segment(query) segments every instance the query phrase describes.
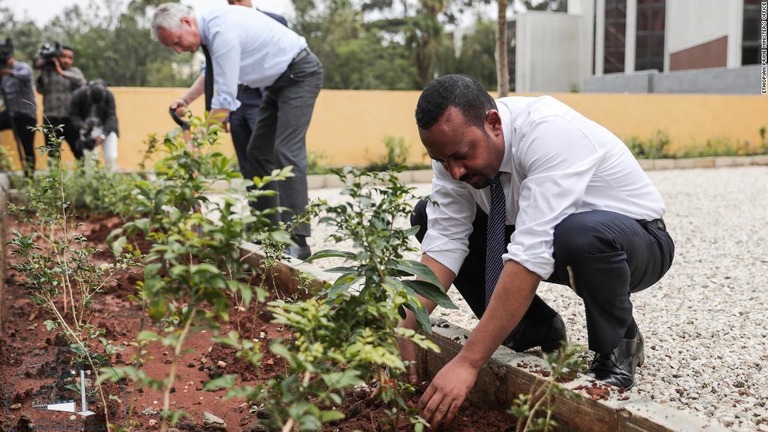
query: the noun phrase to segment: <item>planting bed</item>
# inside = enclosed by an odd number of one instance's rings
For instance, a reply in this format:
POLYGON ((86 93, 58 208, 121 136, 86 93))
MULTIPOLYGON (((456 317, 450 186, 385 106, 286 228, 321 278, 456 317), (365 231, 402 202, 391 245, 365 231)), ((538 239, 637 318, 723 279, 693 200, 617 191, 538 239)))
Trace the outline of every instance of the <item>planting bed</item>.
MULTIPOLYGON (((49 431, 70 430, 105 430, 101 398, 94 391, 89 394, 89 408, 97 415, 85 417, 70 413, 45 410, 40 406, 74 399, 80 412, 80 396, 75 383, 80 374, 70 362, 72 356, 67 341, 46 329, 45 322, 54 318, 41 307, 35 304, 22 284, 24 276, 9 268, 5 276, 4 309, 0 351, 0 431, 23 430, 49 431)), ((179 365, 179 371, 171 401, 174 409, 182 409, 189 415, 176 426, 180 430, 214 430, 216 426, 203 427, 204 412, 215 415, 227 425, 219 430, 240 431, 267 430, 258 422, 264 411, 239 398, 224 400, 224 391, 210 392, 202 390, 205 381, 223 374, 237 374, 241 381, 255 384, 285 370, 284 360, 271 354, 267 348, 272 339, 290 339, 289 332, 270 323, 262 305, 254 304, 249 309, 232 308, 230 322, 221 323, 221 334, 235 329, 248 338, 262 340, 264 357, 258 370, 234 357, 234 349, 211 343, 211 332, 192 332, 179 365)), ((126 347, 111 356, 112 365, 119 366, 132 363, 135 351, 130 344, 141 329, 155 330, 134 298, 136 282, 141 278, 141 269, 135 268, 120 272, 98 295, 91 310, 91 321, 105 330, 104 339, 113 345, 126 347)), ((162 393, 136 389, 125 383, 105 384, 111 423, 141 431, 159 430, 159 411, 162 406, 162 393)), ((346 414, 346 419, 327 427, 327 431, 376 430, 412 430, 407 421, 390 419, 386 408, 371 403, 369 387, 349 393, 339 410, 346 414)), ((453 423, 441 430, 452 431, 501 431, 514 429, 514 421, 500 410, 485 411, 466 405, 453 423)), ((122 222, 117 217, 80 221, 77 230, 88 239, 88 244, 104 251, 93 256, 104 264, 109 263, 112 257, 104 243, 107 235, 122 222)), ((151 377, 162 378, 167 372, 170 361, 169 349, 158 344, 148 346, 148 360, 143 368, 151 377)), ((9 237, 14 230, 27 234, 33 228, 7 217, 9 237)), ((92 373, 88 370, 87 389, 92 390, 92 373)), ((8 256, 9 264, 16 258, 8 256)))

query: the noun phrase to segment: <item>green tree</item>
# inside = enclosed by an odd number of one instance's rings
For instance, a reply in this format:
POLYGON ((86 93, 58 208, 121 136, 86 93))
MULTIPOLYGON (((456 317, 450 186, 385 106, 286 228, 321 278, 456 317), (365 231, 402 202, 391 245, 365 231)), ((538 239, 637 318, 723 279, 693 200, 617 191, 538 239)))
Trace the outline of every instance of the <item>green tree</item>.
POLYGON ((419 81, 419 88, 423 87, 434 78, 438 58, 444 38, 444 30, 440 18, 450 0, 420 0, 416 3, 410 3, 406 0, 395 6, 391 1, 373 0, 363 5, 364 10, 376 11, 387 16, 394 16, 373 21, 367 24, 371 30, 380 32, 389 40, 405 40, 405 44, 412 53, 412 59, 419 81), (403 15, 395 15, 393 10, 397 6, 404 10, 403 15))
POLYGON ((522 0, 523 5, 526 9, 530 10, 547 11, 566 12, 568 0, 522 0))
POLYGON ((12 10, 6 6, 4 0, 0 0, 0 37, 4 44, 7 37, 12 40, 14 47, 14 51, 15 57, 21 61, 30 62, 34 57, 39 47, 39 43, 42 33, 40 29, 31 19, 27 17, 20 19, 16 17, 12 10))
POLYGON ((324 88, 359 89, 416 89, 420 85, 411 58, 411 52, 402 39, 388 38, 389 34, 372 27, 364 22, 365 9, 356 6, 346 0, 300 0, 294 2, 296 21, 291 27, 307 39, 309 45, 323 63, 325 76, 324 88))
POLYGON ((492 20, 483 20, 478 17, 476 22, 474 32, 463 35, 461 47, 454 71, 453 72, 469 75, 479 80, 487 89, 496 88, 497 84, 497 75, 495 67, 496 61, 495 56, 496 44, 495 40, 496 22, 492 20))
MULTIPOLYGON (((151 40, 148 24, 154 1, 140 0, 132 2, 127 6, 120 0, 106 0, 99 2, 92 0, 84 8, 77 5, 66 8, 61 16, 56 18, 45 27, 45 33, 49 38, 72 46, 76 52, 75 64, 80 68, 88 79, 102 78, 110 85, 119 86, 188 86, 195 77, 179 77, 173 70, 174 61, 179 61, 175 54, 151 40)), ((192 59, 190 53, 180 57, 182 62, 188 62, 192 59)))

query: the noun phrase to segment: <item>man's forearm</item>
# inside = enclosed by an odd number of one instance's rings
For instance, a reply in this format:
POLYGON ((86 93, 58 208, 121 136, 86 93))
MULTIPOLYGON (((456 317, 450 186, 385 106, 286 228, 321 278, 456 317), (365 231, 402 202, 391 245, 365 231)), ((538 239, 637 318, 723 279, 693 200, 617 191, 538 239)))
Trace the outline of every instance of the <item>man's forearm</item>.
POLYGON ((204 93, 204 75, 201 74, 193 83, 184 94, 181 98, 188 106, 190 104, 204 93))

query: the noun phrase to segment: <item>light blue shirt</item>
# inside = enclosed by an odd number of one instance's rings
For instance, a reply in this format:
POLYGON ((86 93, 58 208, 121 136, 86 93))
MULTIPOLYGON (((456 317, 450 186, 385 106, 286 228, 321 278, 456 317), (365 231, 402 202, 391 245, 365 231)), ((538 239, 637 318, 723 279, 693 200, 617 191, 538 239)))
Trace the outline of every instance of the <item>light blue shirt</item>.
POLYGON ((236 97, 238 82, 256 88, 263 88, 272 85, 286 70, 295 56, 308 46, 305 39, 268 16, 254 9, 226 5, 210 11, 197 19, 202 44, 207 46, 213 64, 215 93, 211 103, 212 109, 227 109, 231 111, 241 106, 236 97))

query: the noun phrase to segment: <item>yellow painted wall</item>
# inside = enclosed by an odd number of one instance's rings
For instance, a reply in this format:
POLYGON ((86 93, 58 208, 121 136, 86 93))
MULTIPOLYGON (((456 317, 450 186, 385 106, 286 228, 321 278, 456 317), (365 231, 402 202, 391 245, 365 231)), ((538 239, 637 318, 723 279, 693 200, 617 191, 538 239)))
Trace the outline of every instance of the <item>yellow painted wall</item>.
MULTIPOLYGON (((672 150, 679 150, 714 139, 730 140, 734 142, 749 141, 755 145, 760 142, 759 129, 763 126, 768 127, 768 97, 736 95, 603 94, 564 93, 553 95, 609 129, 623 139, 635 136, 648 139, 656 130, 666 130, 670 138, 672 150)), ((362 166, 381 159, 385 153, 384 139, 388 136, 402 137, 410 147, 410 162, 427 162, 419 141, 414 119, 414 111, 419 91, 373 91, 323 90, 318 98, 308 136, 308 151, 319 157, 322 165, 353 165, 362 166)), ((161 136, 176 126, 166 111, 168 106, 185 89, 151 88, 113 88, 121 130, 118 164, 120 169, 129 170, 136 169, 143 155, 148 134, 155 133, 161 136)), ((14 162, 18 165, 15 144, 10 132, 0 133, 0 144, 10 150, 14 162)), ((233 155, 230 136, 222 137, 223 150, 233 155)), ((202 101, 198 100, 191 107, 193 113, 203 113, 202 101)), ((72 159, 68 149, 64 152, 66 161, 72 159)), ((44 161, 38 160, 38 170, 46 166, 44 161)), ((42 145, 42 137, 38 136, 36 145, 42 145)))

